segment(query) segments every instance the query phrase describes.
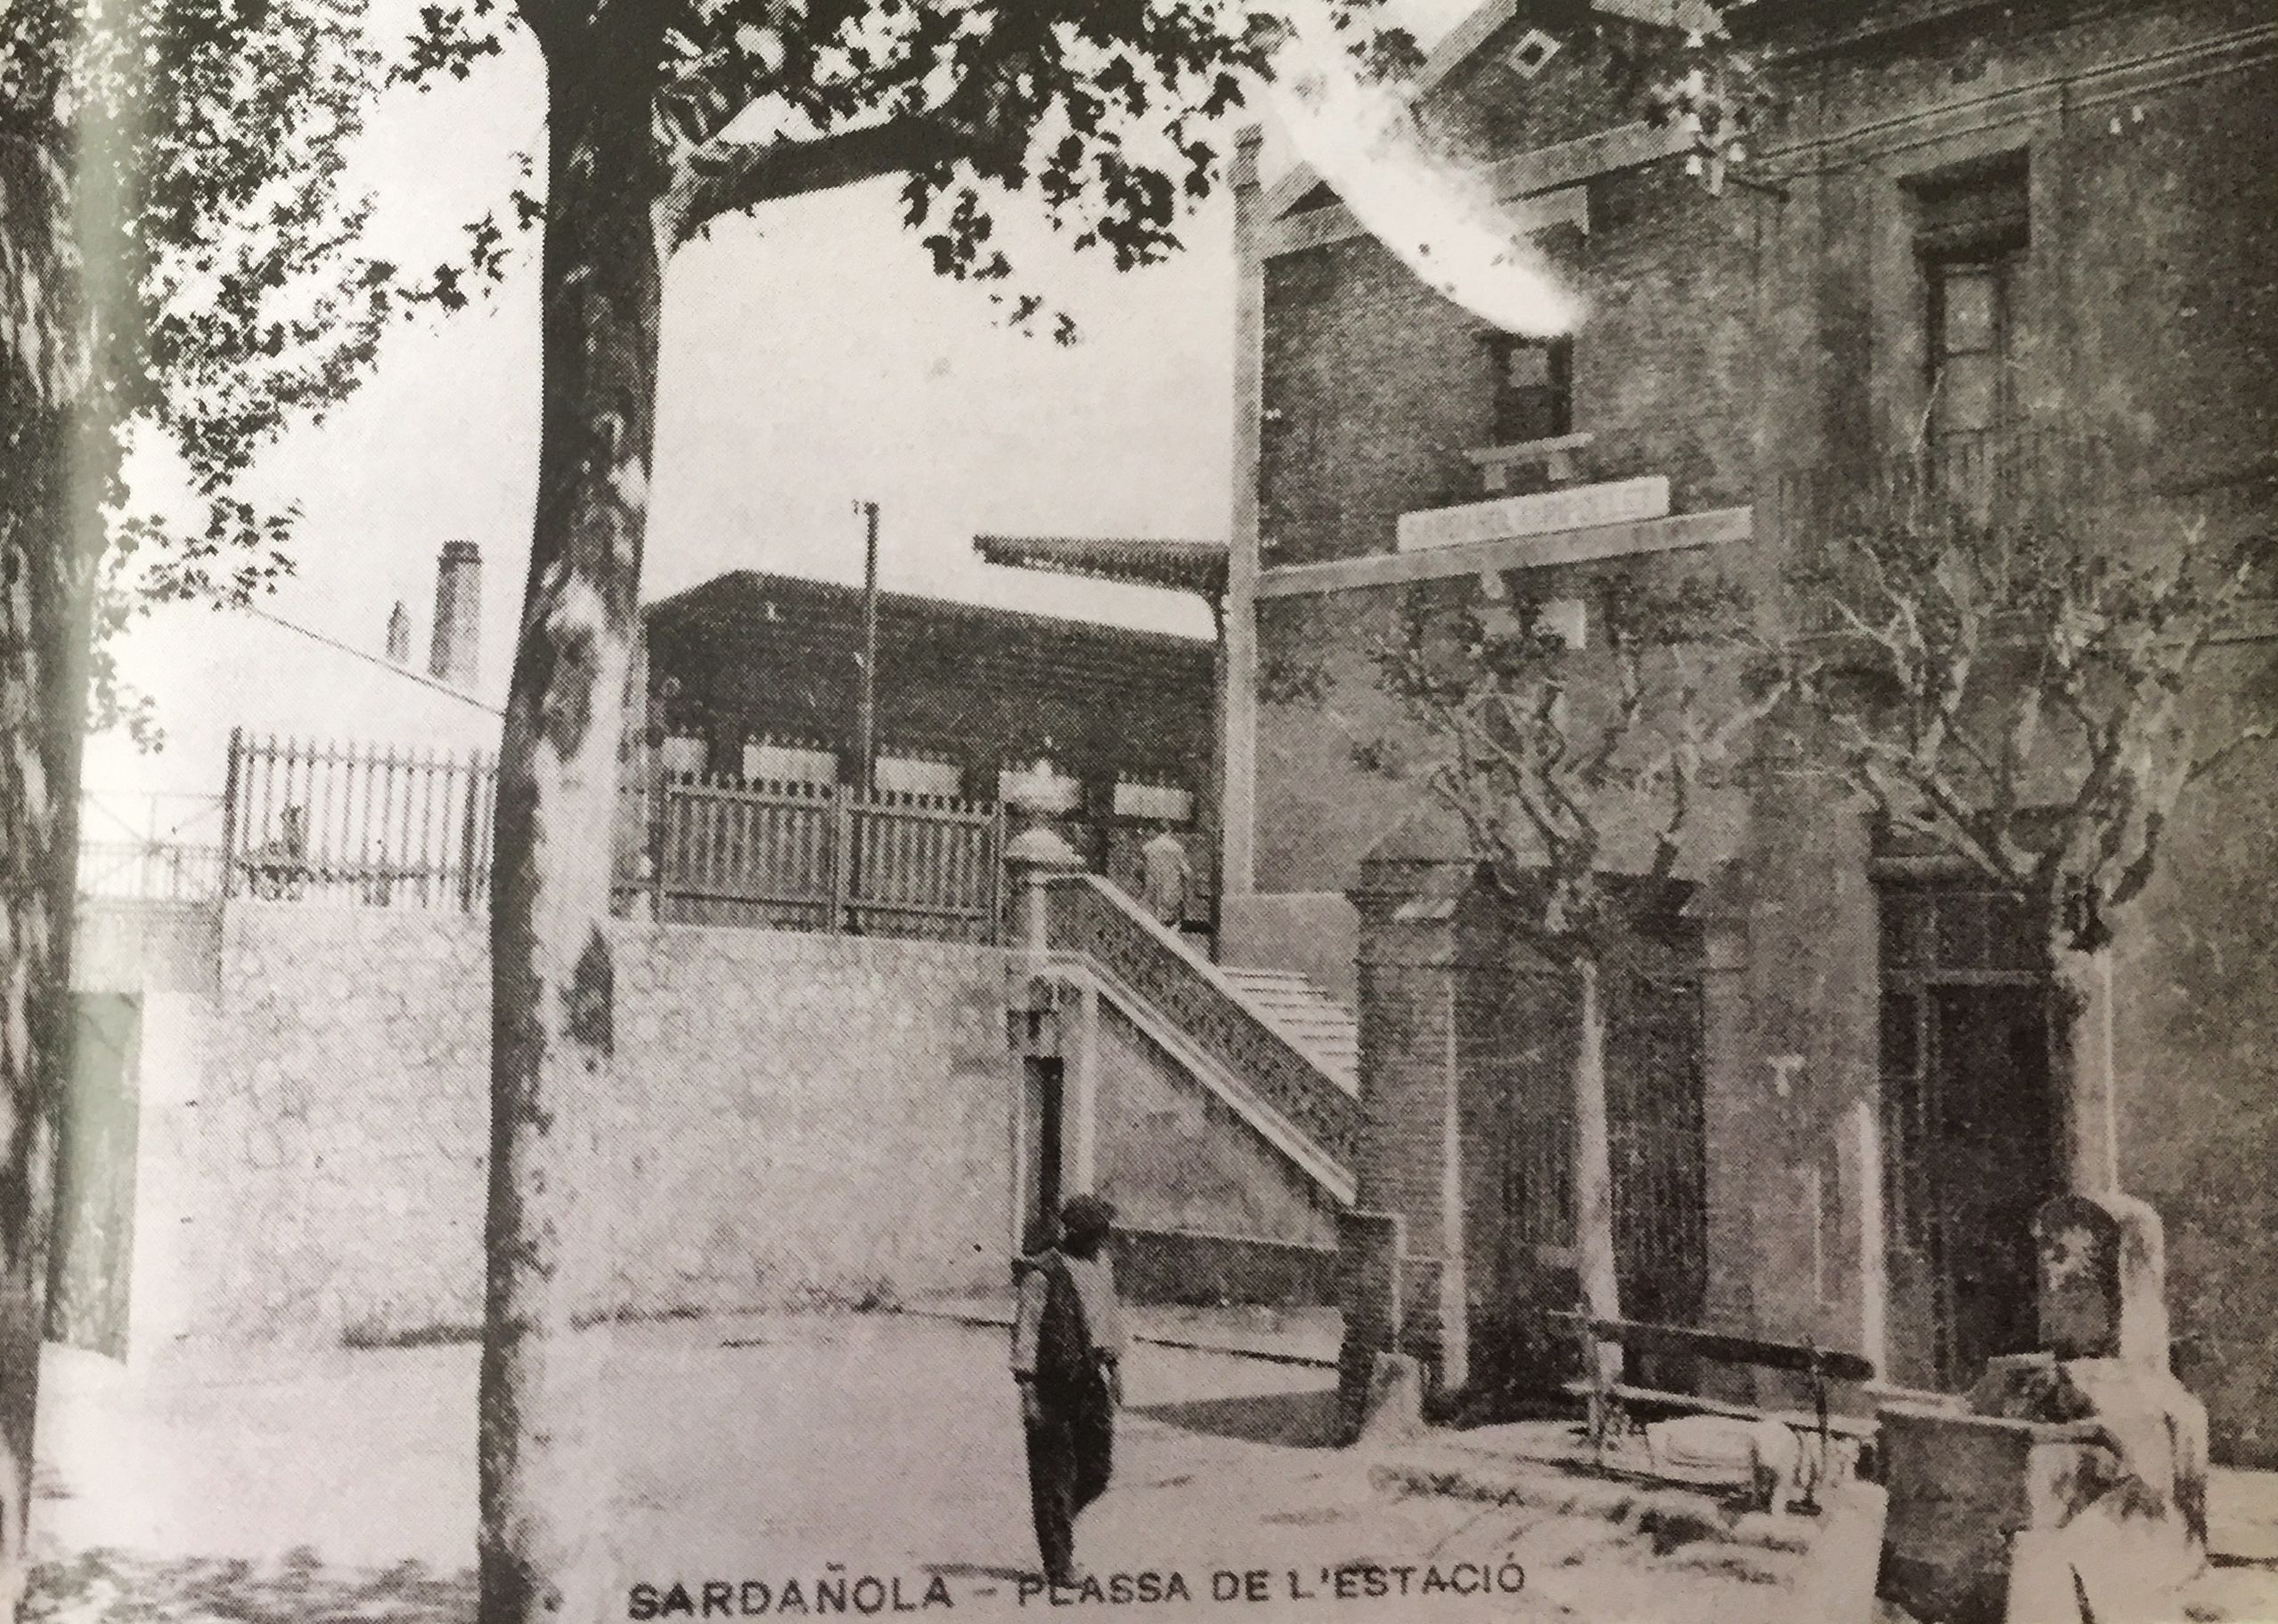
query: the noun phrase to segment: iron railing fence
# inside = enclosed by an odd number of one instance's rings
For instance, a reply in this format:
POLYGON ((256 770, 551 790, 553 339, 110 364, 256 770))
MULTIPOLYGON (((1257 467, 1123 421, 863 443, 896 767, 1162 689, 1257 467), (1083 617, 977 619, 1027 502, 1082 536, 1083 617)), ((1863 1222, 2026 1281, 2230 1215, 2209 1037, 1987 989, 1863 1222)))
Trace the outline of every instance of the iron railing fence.
POLYGON ((161 840, 81 840, 76 887, 81 899, 95 901, 175 902, 210 902, 221 895, 222 855, 219 845, 190 845, 161 840))
MULTIPOLYGON (((819 784, 750 782, 731 777, 660 773, 643 763, 619 790, 611 862, 616 908, 667 921, 992 943, 1000 936, 1002 812, 997 804, 819 784)), ((288 738, 251 739, 240 732, 231 739, 221 844, 215 855, 216 894, 284 901, 474 910, 487 903, 494 854, 496 759, 288 738)))

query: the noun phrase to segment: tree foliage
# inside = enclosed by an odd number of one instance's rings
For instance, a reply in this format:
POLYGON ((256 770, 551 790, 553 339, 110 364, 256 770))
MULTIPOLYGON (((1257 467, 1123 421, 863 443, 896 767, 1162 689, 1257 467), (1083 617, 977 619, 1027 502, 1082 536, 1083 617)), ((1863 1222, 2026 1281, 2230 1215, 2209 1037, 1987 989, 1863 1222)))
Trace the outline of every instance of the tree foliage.
POLYGON ((352 0, 9 0, 0 6, 0 1615, 14 1616, 22 1596, 59 1110, 70 1075, 78 793, 91 683, 99 714, 121 704, 109 649, 94 640, 123 625, 142 592, 241 598, 282 571, 293 512, 257 507, 246 481, 263 446, 345 395, 372 359, 388 306, 389 271, 356 253, 367 211, 339 183, 376 68, 352 0), (130 512, 126 458, 137 441, 170 447, 190 490, 170 522, 130 512))
MULTIPOLYGON (((469 76, 521 31, 551 53, 592 30, 608 29, 618 48, 609 95, 634 95, 648 107, 647 184, 657 192, 658 234, 668 249, 771 200, 883 174, 900 175, 902 216, 937 274, 983 284, 1012 325, 1073 342, 1076 327, 1041 293, 1023 287, 996 225, 1007 200, 1025 193, 1073 249, 1106 252, 1120 269, 1155 262, 1180 249, 1184 219, 1219 180, 1217 126, 1237 108, 1291 26, 1286 8, 1242 1, 981 0, 948 7, 906 0, 677 0, 645 9, 636 23, 557 0, 436 2, 423 7, 393 76, 419 86, 469 76)), ((1365 73, 1393 74, 1418 60, 1412 38, 1374 18, 1375 0, 1296 0, 1321 15, 1365 73)), ((526 192, 513 200, 512 224, 529 225, 541 212, 526 192)), ((478 243, 464 280, 486 271, 478 243)))
MULTIPOLYGON (((267 588, 286 568, 296 510, 255 498, 246 481, 260 453, 292 424, 319 420, 369 370, 396 298, 396 271, 360 247, 371 205, 344 187, 344 167, 380 79, 380 60, 365 40, 363 0, 282 0, 251 6, 219 0, 14 0, 0 16, 0 139, 55 176, 71 226, 65 267, 78 306, 67 323, 79 359, 66 393, 82 427, 79 486, 108 522, 78 526, 79 546, 104 552, 102 624, 115 631, 152 597, 241 600, 267 588), (129 447, 171 452, 188 486, 188 504, 135 505, 125 480, 129 447)), ((97 654, 98 705, 117 698, 106 645, 97 654)))

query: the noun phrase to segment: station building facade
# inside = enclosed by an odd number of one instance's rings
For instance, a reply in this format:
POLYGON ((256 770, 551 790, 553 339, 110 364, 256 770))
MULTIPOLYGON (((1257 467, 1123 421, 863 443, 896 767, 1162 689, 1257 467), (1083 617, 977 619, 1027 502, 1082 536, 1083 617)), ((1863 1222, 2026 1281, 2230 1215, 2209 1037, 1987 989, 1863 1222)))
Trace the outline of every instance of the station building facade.
MULTIPOLYGON (((1656 46, 1615 7, 1493 0, 1455 31, 1420 72, 1417 109, 1438 141, 1473 158, 1580 295, 1587 315, 1567 338, 1505 333, 1426 282, 1305 170, 1264 184, 1250 145, 1237 174, 1237 483, 1224 592, 1223 953, 1233 961, 1302 967, 1358 1000, 1367 1119, 1357 1208, 1401 1220, 1400 1340, 1469 1382, 1519 1308, 1553 1303, 1572 1241, 1560 1204, 1557 999, 1512 1007, 1507 945, 1454 839, 1380 758, 1404 725, 1368 657, 1417 584, 1531 570, 1555 599, 1609 572, 1712 568, 1770 592, 1812 535, 1813 493, 1930 450, 2000 469, 2055 444, 2092 472, 2071 498, 2089 508, 2119 479, 2167 521, 2267 535, 2278 461, 2278 26, 2255 0, 1883 0, 1846 6, 1764 0, 1731 12, 1777 109, 1741 167, 1712 190, 1678 127, 1653 125, 1608 53, 1656 46)), ((2027 1216, 2062 1164, 2037 1014, 2046 972, 2014 901, 1878 841, 1865 815, 1798 774, 1766 779, 1707 853, 1653 994, 1616 1017, 1616 1175, 1631 1297, 1670 1317, 1866 1351, 1898 1385, 1954 1389, 2030 1328, 2027 1216)), ((2265 1311, 2278 1296, 2278 1221, 2266 1172, 2278 1147, 2277 747, 2243 751, 2187 807, 2116 966, 2121 1179, 2166 1216, 2179 1372, 2209 1405, 2219 1457, 2278 1461, 2278 1363, 2265 1311)), ((2212 704, 2278 705, 2271 639, 2254 634, 2218 651, 2212 704)))

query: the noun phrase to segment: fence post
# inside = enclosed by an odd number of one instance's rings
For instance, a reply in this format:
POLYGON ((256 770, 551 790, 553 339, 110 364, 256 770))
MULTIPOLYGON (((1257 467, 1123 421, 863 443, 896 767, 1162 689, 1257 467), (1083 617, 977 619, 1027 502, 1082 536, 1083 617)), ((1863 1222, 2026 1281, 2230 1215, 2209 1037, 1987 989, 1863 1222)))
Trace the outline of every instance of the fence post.
POLYGON ((460 836, 461 852, 460 906, 463 912, 473 912, 478 864, 482 859, 477 848, 478 823, 478 801, 484 788, 483 753, 478 747, 471 753, 468 767, 468 779, 460 836))
POLYGON ((989 914, 985 924, 984 941, 991 945, 1000 943, 1006 937, 1005 913, 1006 910, 1005 880, 1007 861, 1005 807, 1001 798, 994 803, 985 837, 988 845, 984 856, 989 873, 988 902, 989 914))
POLYGON ((827 932, 835 934, 849 929, 853 922, 853 896, 852 874, 855 833, 853 812, 843 786, 833 786, 830 794, 832 810, 831 836, 832 899, 827 932))
POLYGON ((661 747, 652 740, 646 743, 642 755, 643 800, 647 815, 645 842, 649 923, 665 923, 666 895, 665 856, 670 845, 669 827, 672 810, 672 786, 665 766, 661 747))
POLYGON ((225 901, 234 894, 234 852, 238 824, 242 751, 242 727, 233 727, 229 739, 225 773, 222 836, 222 870, 218 894, 225 901))

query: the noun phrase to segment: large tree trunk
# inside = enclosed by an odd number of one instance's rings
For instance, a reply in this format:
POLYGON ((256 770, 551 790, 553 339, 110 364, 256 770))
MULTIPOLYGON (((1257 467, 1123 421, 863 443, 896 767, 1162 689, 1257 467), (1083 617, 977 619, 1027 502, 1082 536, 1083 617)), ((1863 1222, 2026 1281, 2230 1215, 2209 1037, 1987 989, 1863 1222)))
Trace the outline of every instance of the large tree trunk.
POLYGON ((2061 931, 2051 943, 2052 983, 2049 999, 2049 1072, 2064 1148, 2067 1187, 2074 1194, 2105 1196, 2119 1194, 2114 1061, 2111 949, 2108 946, 2078 951, 2061 931))
MULTIPOLYGON (((1606 1024, 1601 965, 1587 953, 1575 961, 1578 1031, 1573 1070, 1575 1252, 1580 1293, 1588 1314, 1595 1318, 1620 1318, 1605 1053, 1606 1024)), ((1600 1343, 1597 1353, 1600 1370, 1607 1380, 1619 1380, 1622 1361, 1619 1342, 1600 1343)))
POLYGON ((599 1536, 609 1479, 595 1448, 600 1332, 589 1330, 610 1215, 601 1191, 612 1150, 608 1128, 615 1018, 609 912, 616 758, 634 633, 653 438, 661 274, 644 100, 606 80, 626 67, 599 40, 584 45, 590 74, 551 57, 550 180, 543 279, 543 392, 538 490, 531 559, 500 759, 491 938, 494 955, 491 1154, 486 1229, 486 1297, 479 1400, 480 1615, 485 1624, 601 1619, 610 1575, 599 1536))
POLYGON ((70 951, 76 885, 78 787, 92 629, 93 572, 101 541, 100 469, 86 466, 91 438, 74 412, 85 397, 86 355, 69 163, 19 147, 0 150, 0 264, 20 280, 8 297, 25 301, 0 331, 0 1616, 17 1617, 28 1576, 28 1543, 40 1355, 45 1322, 58 1121, 71 1065, 70 951))

